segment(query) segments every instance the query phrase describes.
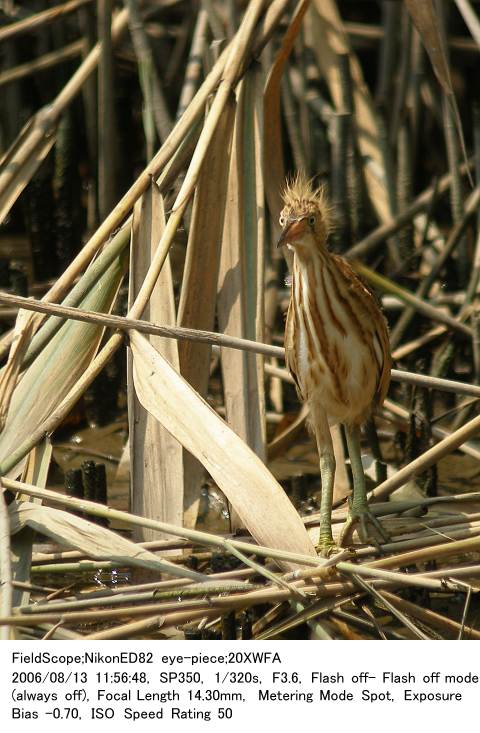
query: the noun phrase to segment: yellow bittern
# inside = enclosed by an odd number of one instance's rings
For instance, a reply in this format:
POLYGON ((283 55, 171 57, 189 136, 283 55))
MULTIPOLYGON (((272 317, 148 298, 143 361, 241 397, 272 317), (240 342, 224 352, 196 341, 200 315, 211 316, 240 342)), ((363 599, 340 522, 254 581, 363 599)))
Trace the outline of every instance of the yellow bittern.
POLYGON ((387 324, 374 296, 345 259, 328 251, 326 244, 331 224, 331 209, 322 188, 316 188, 300 173, 286 187, 283 193, 284 205, 279 221, 282 232, 277 246, 284 244, 294 252, 291 294, 285 329, 286 363, 297 387, 300 399, 309 405, 311 427, 315 434, 319 454, 322 489, 320 511, 320 529, 319 550, 324 556, 335 550, 331 525, 331 517, 335 467, 334 451, 329 427, 336 424, 344 424, 353 480, 353 497, 349 505, 349 516, 342 533, 341 545, 358 523, 361 542, 369 540, 369 526, 376 529, 385 541, 388 537, 368 507, 365 479, 361 458, 360 427, 375 406, 383 402, 390 382, 391 360, 387 324))

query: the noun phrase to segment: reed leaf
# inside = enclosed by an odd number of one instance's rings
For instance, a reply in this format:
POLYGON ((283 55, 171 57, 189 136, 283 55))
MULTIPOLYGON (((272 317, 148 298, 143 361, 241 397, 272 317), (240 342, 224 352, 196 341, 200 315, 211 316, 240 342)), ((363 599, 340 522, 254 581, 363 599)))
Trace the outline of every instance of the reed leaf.
MULTIPOLYGON (((58 331, 26 371, 14 391, 4 429, 0 436, 0 462, 9 456, 11 451, 20 444, 53 412, 93 359, 100 343, 104 328, 67 321, 58 331)), ((113 304, 125 270, 125 258, 119 256, 108 268, 82 300, 84 306, 100 312, 108 312, 113 304)), ((13 469, 12 475, 18 475, 18 469, 13 469)))
MULTIPOLYGON (((131 219, 128 219, 124 226, 116 233, 74 285, 62 302, 62 306, 78 306, 104 275, 107 269, 119 258, 130 243, 130 237, 131 219)), ((62 318, 49 317, 32 339, 24 359, 23 368, 29 365, 49 342, 61 327, 62 318)), ((32 319, 35 329, 43 319, 43 315, 32 319)))

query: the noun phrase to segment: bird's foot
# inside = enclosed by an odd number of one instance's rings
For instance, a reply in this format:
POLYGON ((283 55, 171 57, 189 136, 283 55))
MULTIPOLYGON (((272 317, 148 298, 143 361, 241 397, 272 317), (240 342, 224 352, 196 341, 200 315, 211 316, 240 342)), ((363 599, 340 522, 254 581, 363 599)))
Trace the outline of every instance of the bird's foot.
POLYGON ((391 538, 375 515, 371 511, 368 506, 363 506, 354 508, 350 502, 349 512, 347 520, 341 532, 340 539, 340 546, 345 547, 352 543, 353 532, 358 526, 358 533, 362 543, 372 543, 378 546, 378 535, 385 542, 389 542, 391 538), (370 532, 373 528, 374 533, 370 532))
POLYGON ((318 555, 322 558, 327 559, 338 553, 342 551, 342 548, 337 545, 332 539, 328 538, 326 539, 320 539, 319 543, 316 546, 316 550, 318 555))

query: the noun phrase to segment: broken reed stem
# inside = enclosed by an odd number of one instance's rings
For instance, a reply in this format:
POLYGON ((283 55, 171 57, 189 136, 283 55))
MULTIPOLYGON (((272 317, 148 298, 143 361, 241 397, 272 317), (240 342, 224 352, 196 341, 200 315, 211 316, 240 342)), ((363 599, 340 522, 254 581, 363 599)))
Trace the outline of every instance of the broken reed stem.
MULTIPOLYGON (((365 278, 376 287, 384 292, 394 295, 410 306, 414 310, 428 318, 446 325, 465 336, 472 337, 472 329, 460 321, 420 298, 420 297, 401 287, 386 277, 379 274, 358 262, 354 262, 353 265, 356 272, 365 278)), ((480 186, 478 190, 480 199, 480 186)))
POLYGON ((92 3, 94 0, 70 0, 70 1, 46 10, 42 11, 31 16, 5 26, 0 29, 0 43, 8 39, 25 33, 34 31, 39 28, 43 28, 48 24, 76 10, 84 5, 92 3))
MULTIPOLYGON (((36 552, 32 554, 32 564, 41 564, 56 561, 83 559, 87 556, 79 550, 65 550, 67 551, 43 552, 36 552)), ((140 542, 136 544, 140 547, 159 552, 169 550, 182 550, 193 547, 192 545, 183 540, 161 540, 157 541, 140 542)))
MULTIPOLYGON (((227 59, 235 39, 223 50, 223 52, 193 98, 189 106, 177 123, 169 136, 155 156, 75 258, 42 299, 48 302, 59 300, 64 295, 75 279, 84 269, 115 229, 120 226, 133 207, 135 203, 150 185, 152 176, 156 178, 175 154, 178 148, 200 119, 208 99, 222 77, 227 59)), ((60 114, 98 63, 100 52, 98 43, 76 73, 60 93, 54 103, 57 113, 60 114)), ((264 17, 260 23, 252 49, 252 56, 257 56, 269 40, 273 32, 279 23, 288 4, 288 0, 273 0, 267 9, 264 17)), ((120 12, 115 20, 115 34, 126 28, 128 21, 128 13, 125 9, 120 12)), ((0 358, 9 349, 12 336, 11 331, 0 340, 0 358)), ((7 184, 0 178, 0 191, 7 184)), ((239 67, 239 78, 243 72, 243 68, 239 67)), ((247 66, 248 56, 242 65, 247 66)), ((37 139, 33 148, 39 143, 37 139)))
MULTIPOLYGON (((451 503, 453 504, 480 500, 480 492, 470 492, 462 494, 457 494, 450 496, 424 497, 423 499, 405 500, 395 501, 394 505, 391 501, 374 503, 370 508, 372 512, 377 516, 386 516, 392 514, 401 513, 416 508, 420 509, 440 503, 451 503)), ((346 509, 334 509, 333 514, 333 521, 345 521, 349 515, 346 509)), ((320 513, 303 516, 304 522, 310 522, 311 519, 320 518, 320 513)))
MULTIPOLYGON (((179 340, 191 340, 218 346, 243 350, 284 359, 286 354, 283 347, 227 335, 220 333, 180 327, 162 326, 144 320, 89 311, 66 305, 60 305, 18 296, 0 291, 0 303, 11 304, 23 309, 59 317, 65 319, 71 319, 103 326, 121 331, 135 330, 141 333, 156 335, 179 340)), ((480 397, 480 386, 421 374, 392 369, 392 380, 438 390, 480 397)), ((290 382, 292 378, 285 369, 277 368, 266 365, 266 372, 290 382)))
POLYGON ((123 0, 129 12, 129 25, 131 37, 137 60, 140 83, 143 93, 146 113, 152 116, 155 122, 158 139, 162 142, 168 137, 172 128, 172 123, 149 41, 141 16, 137 0, 123 0))
POLYGON ((365 581, 360 576, 357 575, 353 576, 356 583, 364 590, 371 595, 384 606, 407 628, 418 638, 422 640, 429 640, 430 637, 426 636, 422 631, 415 626, 412 621, 388 601, 385 597, 381 595, 379 591, 365 581))
POLYGON ((480 537, 476 537, 461 539, 448 543, 431 545, 427 547, 421 548, 373 561, 368 566, 375 568, 402 567, 432 560, 440 560, 451 555, 462 554, 472 552, 478 552, 480 548, 480 537))
MULTIPOLYGON (((165 602, 103 610, 64 612, 49 611, 42 613, 18 613, 0 617, 0 625, 28 626, 61 621, 65 623, 97 623, 103 621, 111 621, 124 616, 134 617, 150 615, 154 613, 178 613, 179 604, 177 600, 175 603, 165 602)), ((234 608, 246 608, 253 605, 287 600, 291 598, 291 589, 276 589, 268 587, 258 590, 219 597, 207 601, 201 600, 192 600, 182 603, 182 623, 192 619, 197 611, 203 616, 205 612, 218 614, 234 608)), ((436 590, 445 590, 446 586, 441 581, 425 580, 425 585, 421 586, 422 579, 418 576, 410 583, 410 579, 415 577, 402 573, 394 573, 346 563, 343 572, 366 575, 374 579, 378 588, 393 585, 429 587, 436 582, 436 590)), ((325 597, 356 591, 353 582, 324 584, 320 587, 315 585, 301 587, 306 594, 315 594, 319 592, 325 597)), ((462 591, 465 587, 458 586, 462 591)), ((455 588, 455 583, 449 585, 455 588)), ((307 614, 310 609, 304 609, 307 614)))
MULTIPOLYGON (((390 222, 381 225, 363 239, 345 252, 345 257, 352 258, 362 257, 371 252, 386 239, 407 224, 418 214, 427 209, 433 199, 447 192, 452 182, 451 174, 447 173, 423 192, 407 207, 403 210, 390 222)), ((463 176, 467 174, 471 165, 470 160, 467 164, 463 163, 460 167, 460 172, 463 176)))
MULTIPOLYGON (((438 628, 448 633, 453 632, 458 632, 461 627, 458 623, 429 609, 426 609, 416 604, 406 600, 388 591, 378 591, 381 596, 392 604, 396 606, 404 612, 424 622, 428 625, 438 628)), ((480 632, 470 627, 464 626, 464 634, 473 639, 480 640, 480 632)))
MULTIPOLYGON (((9 164, 0 175, 0 191, 5 191, 10 185, 26 162, 30 160, 39 146, 52 131, 60 116, 79 92, 85 82, 98 65, 101 52, 101 44, 97 43, 51 104, 43 109, 42 125, 32 127, 15 152, 9 164)), ((123 9, 112 22, 112 40, 117 42, 127 26, 128 12, 123 9)), ((35 173, 36 167, 30 171, 30 178, 35 173)), ((9 211, 3 211, 4 217, 9 211)), ((22 132, 18 138, 22 139, 22 132)), ((25 185, 29 181, 23 181, 25 185)))
POLYGON ((112 28, 112 0, 97 0, 97 34, 100 44, 100 56, 98 64, 97 124, 98 134, 98 205, 100 218, 103 219, 111 209, 115 200, 115 140, 114 75, 112 28))
POLYGON ((139 621, 133 621, 100 631, 85 635, 82 639, 91 640, 111 640, 126 639, 131 640, 139 635, 143 636, 149 632, 160 631, 166 623, 166 618, 159 615, 143 619, 139 621))
POLYGON ((255 640, 269 640, 295 628, 304 623, 308 623, 310 627, 317 634, 317 638, 325 638, 332 639, 327 634, 324 627, 315 622, 316 617, 323 616, 362 596, 364 594, 359 592, 341 596, 340 598, 322 599, 311 604, 305 608, 298 603, 295 614, 267 629, 264 632, 255 634, 255 640))
POLYGON ((143 333, 168 337, 180 340, 192 340, 224 347, 228 347, 284 358, 284 348, 255 341, 214 332, 171 326, 161 326, 147 321, 84 310, 69 306, 53 304, 22 297, 0 291, 0 302, 13 304, 25 309, 66 319, 68 318, 124 331, 135 330, 143 333))
POLYGON ((371 579, 393 582, 395 585, 417 587, 435 591, 463 591, 465 588, 453 581, 448 582, 444 579, 440 580, 429 578, 422 574, 407 574, 396 572, 382 571, 377 563, 372 563, 368 565, 360 565, 348 562, 341 561, 336 564, 336 569, 339 573, 348 575, 349 577, 362 576, 371 579))
POLYGON ((220 83, 202 129, 188 169, 150 266, 128 315, 134 318, 139 318, 145 309, 186 208, 198 180, 203 163, 214 133, 224 110, 232 94, 241 69, 245 63, 250 50, 256 25, 265 4, 265 0, 251 0, 248 6, 238 31, 233 40, 226 59, 225 66, 220 83))
MULTIPOLYGON (((382 408, 381 413, 387 420, 391 421, 388 415, 389 412, 396 418, 400 418, 400 421, 407 427, 411 417, 411 412, 400 405, 387 398, 384 402, 382 408)), ((480 460, 480 450, 472 443, 464 443, 461 447, 462 451, 471 456, 477 460, 480 460)), ((435 424, 432 424, 432 435, 437 439, 442 439, 447 437, 453 432, 442 428, 435 424)), ((474 404, 478 400, 474 399, 470 404, 474 404)))
MULTIPOLYGON (((40 427, 30 435, 29 439, 4 461, 1 467, 1 473, 5 474, 19 462, 46 434, 50 434, 68 414, 80 396, 92 382, 121 344, 123 339, 122 334, 115 334, 110 339, 84 373, 80 379, 63 401, 40 427)), ((453 451, 477 431, 477 421, 480 421, 480 416, 453 433, 406 467, 402 468, 396 475, 379 486, 374 492, 374 496, 386 496, 412 477, 419 468, 423 466, 427 467, 443 456, 453 451)), ((426 386, 440 388, 449 388, 457 392, 462 391, 469 394, 477 394, 476 390, 480 391, 480 387, 476 386, 465 385, 448 380, 442 380, 421 375, 412 375, 392 370, 392 377, 424 384, 426 386)), ((25 305, 32 303, 27 299, 25 305)), ((217 344, 219 335, 215 335, 217 344)))
POLYGON ((189 56, 185 72, 183 84, 179 99, 177 113, 177 119, 179 119, 185 111, 193 98, 198 86, 202 72, 202 61, 207 39, 208 15, 204 9, 200 8, 198 12, 189 56))
POLYGON ((474 436, 480 429, 480 416, 477 416, 455 431, 410 463, 397 471, 395 475, 391 477, 374 489, 370 495, 372 499, 384 498, 390 495, 393 491, 402 486, 416 475, 420 473, 436 463, 442 458, 451 453, 470 438, 474 436))
MULTIPOLYGON (((478 186, 467 199, 464 212, 460 220, 455 225, 449 235, 447 240, 440 253, 419 286, 415 295, 409 294, 410 301, 405 300, 411 304, 400 317, 391 335, 391 340, 392 348, 395 348, 399 343, 405 331, 418 308, 415 304, 416 299, 427 297, 432 286, 440 272, 460 241, 466 229, 471 217, 478 209, 480 202, 480 186, 478 186)), ((423 314, 433 319, 433 315, 429 315, 427 311, 423 314)), ((457 320, 448 315, 449 320, 457 320)), ((469 328, 463 325, 463 329, 469 328)), ((444 323, 448 324, 445 319, 444 323)))
POLYGON ((98 607, 112 605, 112 606, 151 600, 163 601, 173 599, 181 600, 198 596, 202 597, 227 593, 231 594, 264 588, 264 586, 257 584, 241 583, 237 584, 231 583, 207 583, 198 585, 191 585, 184 587, 177 587, 164 591, 151 590, 147 592, 127 593, 113 597, 107 596, 100 598, 85 598, 68 601, 43 601, 34 605, 16 607, 15 612, 27 615, 53 611, 64 612, 88 608, 93 606, 98 607))
MULTIPOLYGON (((454 541, 459 541, 467 539, 476 539, 480 533, 480 528, 477 523, 477 527, 462 529, 448 530, 448 527, 443 530, 449 534, 444 536, 434 532, 429 535, 415 536, 410 539, 401 540, 396 538, 394 542, 387 543, 381 546, 381 551, 387 554, 394 553, 409 552, 431 547, 434 541, 437 545, 444 544, 454 541)), ((378 549, 372 546, 360 548, 356 551, 358 558, 370 557, 374 554, 378 554, 378 549)))
MULTIPOLYGON (((252 0, 245 14, 241 25, 228 51, 223 76, 203 127, 185 178, 153 259, 140 289, 128 315, 134 318, 140 317, 149 300, 189 199, 193 193, 211 140, 220 118, 249 55, 256 25, 264 5, 264 0, 252 0)), ((70 411, 79 398, 98 375, 121 344, 123 339, 122 334, 114 334, 102 349, 61 403, 37 430, 33 432, 25 442, 2 464, 0 473, 4 474, 14 466, 43 436, 55 429, 70 411)), ((58 280, 51 293, 68 271, 68 267, 63 276, 58 280)))
MULTIPOLYGON (((178 613, 179 604, 177 600, 175 603, 155 603, 138 606, 127 606, 116 609, 85 611, 66 613, 53 611, 41 613, 21 613, 0 617, 0 625, 26 626, 52 622, 75 623, 95 623, 112 620, 126 616, 130 617, 151 615, 153 613, 167 613, 171 611, 173 615, 178 613)), ((182 622, 188 622, 198 611, 202 616, 207 612, 216 613, 235 608, 246 608, 252 605, 282 601, 291 598, 291 589, 275 589, 267 587, 257 590, 209 599, 209 602, 191 600, 181 604, 182 610, 182 622)), ((448 587, 464 591, 466 587, 451 583, 447 586, 441 581, 435 581, 418 575, 412 576, 403 573, 378 570, 372 567, 360 566, 349 563, 343 563, 343 572, 354 575, 363 575, 374 579, 376 586, 382 588, 393 585, 426 587, 444 591, 448 587)), ((356 590, 352 582, 327 584, 320 586, 305 586, 301 589, 307 594, 315 594, 320 592, 322 596, 332 596, 356 590)), ((310 609, 304 609, 307 614, 310 609)))
POLYGON ((47 70, 64 62, 81 55, 84 48, 84 41, 80 39, 54 51, 44 54, 32 61, 26 62, 8 69, 0 73, 0 87, 1 87, 42 71, 47 70))

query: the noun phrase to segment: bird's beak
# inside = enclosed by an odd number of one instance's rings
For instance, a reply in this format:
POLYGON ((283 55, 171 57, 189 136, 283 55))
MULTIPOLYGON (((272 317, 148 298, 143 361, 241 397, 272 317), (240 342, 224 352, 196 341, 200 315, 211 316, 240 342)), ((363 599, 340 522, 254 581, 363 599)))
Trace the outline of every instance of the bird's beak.
POLYGON ((286 225, 282 231, 277 243, 277 248, 288 243, 288 244, 292 245, 303 236, 306 228, 306 218, 295 220, 286 225))

